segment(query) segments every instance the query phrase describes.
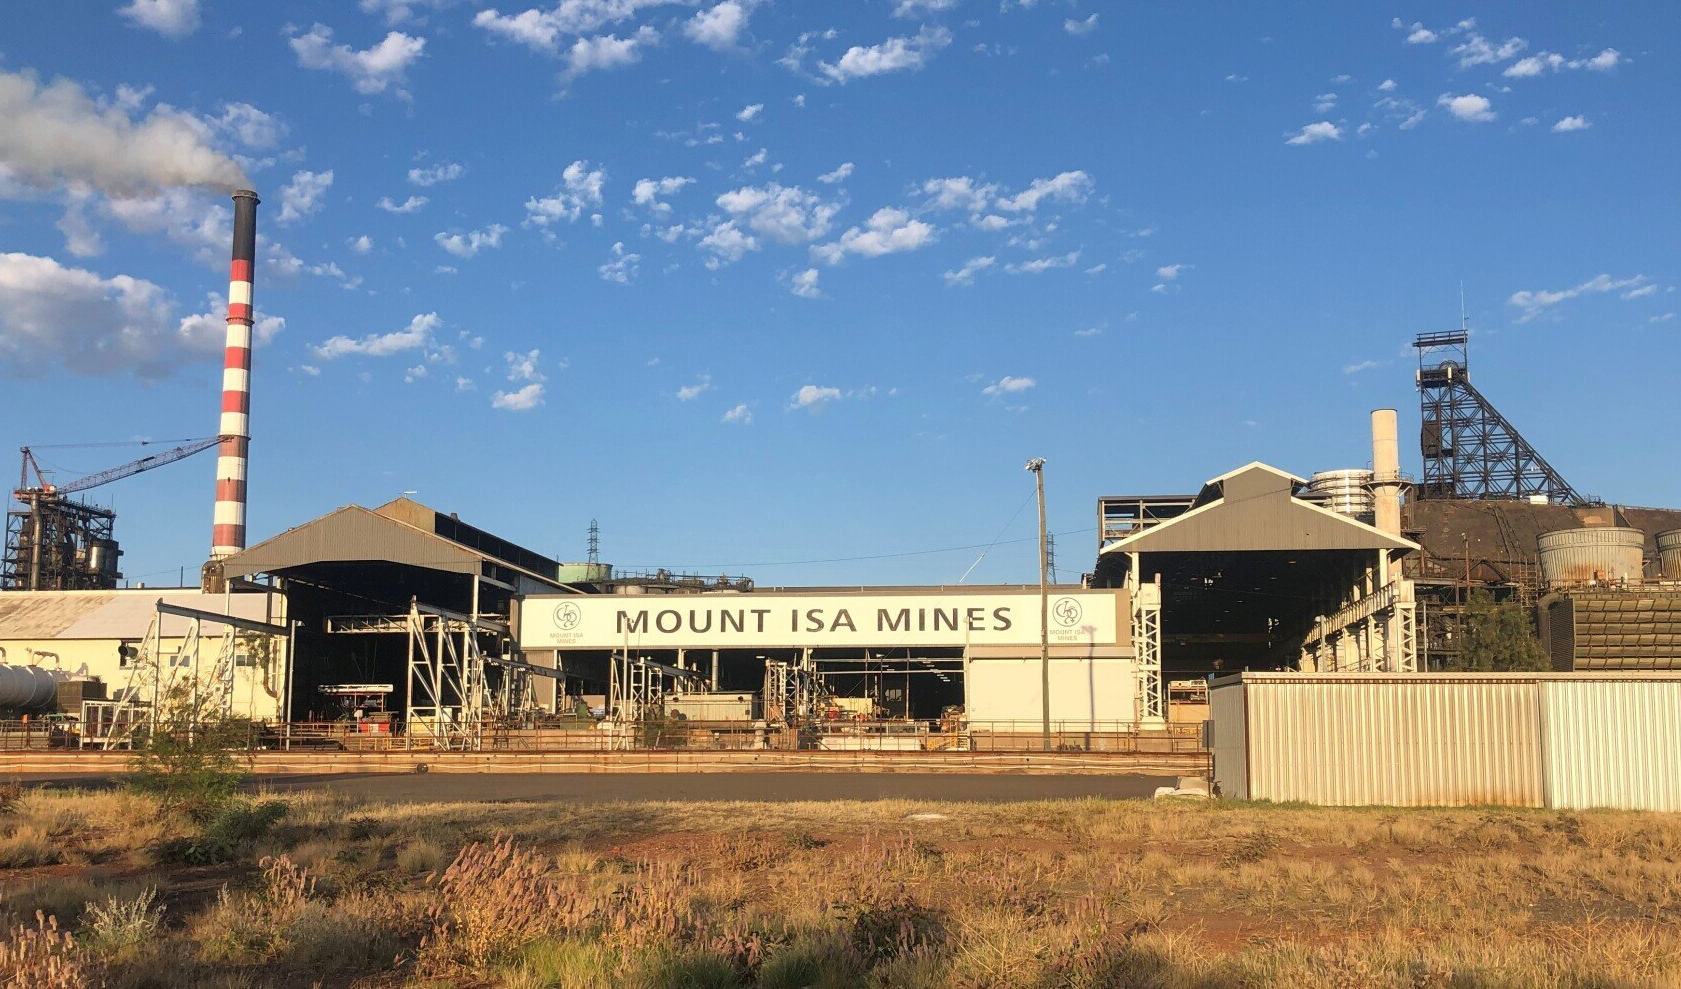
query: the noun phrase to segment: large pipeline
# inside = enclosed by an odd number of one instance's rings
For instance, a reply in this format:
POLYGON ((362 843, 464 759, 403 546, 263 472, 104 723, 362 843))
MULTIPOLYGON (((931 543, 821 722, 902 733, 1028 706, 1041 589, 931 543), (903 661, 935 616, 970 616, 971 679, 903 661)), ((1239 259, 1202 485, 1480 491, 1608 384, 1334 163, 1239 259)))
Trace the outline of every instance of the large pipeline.
POLYGON ((211 559, 217 561, 245 548, 249 430, 249 399, 253 316, 253 297, 257 196, 253 190, 240 190, 233 194, 234 218, 221 412, 211 559))

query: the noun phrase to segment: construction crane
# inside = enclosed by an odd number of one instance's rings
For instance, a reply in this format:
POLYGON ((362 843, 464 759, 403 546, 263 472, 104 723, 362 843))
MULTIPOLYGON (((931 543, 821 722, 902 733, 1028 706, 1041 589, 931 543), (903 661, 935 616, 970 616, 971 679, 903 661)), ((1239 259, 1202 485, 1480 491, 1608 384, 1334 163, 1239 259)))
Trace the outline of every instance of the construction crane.
POLYGON ((182 460, 217 445, 219 437, 175 441, 179 446, 61 484, 49 483, 31 447, 23 447, 19 486, 13 493, 22 508, 8 512, 4 556, 0 558, 0 589, 15 590, 113 589, 121 576, 117 568, 121 552, 113 535, 115 514, 111 510, 68 499, 67 495, 88 490, 182 460))

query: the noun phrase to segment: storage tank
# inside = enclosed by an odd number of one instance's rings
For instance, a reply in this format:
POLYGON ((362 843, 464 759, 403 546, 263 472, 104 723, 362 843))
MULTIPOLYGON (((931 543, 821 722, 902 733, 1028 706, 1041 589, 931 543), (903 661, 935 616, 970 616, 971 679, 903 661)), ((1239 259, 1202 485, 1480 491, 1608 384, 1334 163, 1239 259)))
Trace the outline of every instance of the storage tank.
POLYGON ((612 575, 612 568, 610 564, 600 563, 561 563, 558 568, 557 579, 562 583, 572 584, 583 583, 604 583, 610 580, 612 575))
POLYGON ((56 704, 58 684, 70 676, 66 673, 37 666, 0 663, 0 708, 25 712, 51 710, 56 704))
POLYGON ((1658 533, 1655 537, 1659 556, 1659 572, 1662 577, 1669 580, 1681 580, 1681 528, 1658 533))
POLYGON ((1308 496, 1332 511, 1370 523, 1374 519, 1375 499, 1370 486, 1373 479, 1373 471, 1362 469, 1342 469, 1318 472, 1312 475, 1308 488, 1308 496))
POLYGON ((1646 536, 1642 530, 1628 527, 1599 526, 1542 533, 1537 539, 1543 579, 1550 586, 1592 583, 1615 583, 1643 578, 1643 554, 1646 536))

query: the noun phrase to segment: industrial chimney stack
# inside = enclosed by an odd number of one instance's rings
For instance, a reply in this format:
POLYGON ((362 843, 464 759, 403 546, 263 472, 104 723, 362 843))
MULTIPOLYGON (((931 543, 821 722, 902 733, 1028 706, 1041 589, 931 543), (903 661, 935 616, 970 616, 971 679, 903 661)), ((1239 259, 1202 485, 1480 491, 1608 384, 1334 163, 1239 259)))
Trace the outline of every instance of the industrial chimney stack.
POLYGON ((1401 494, 1403 482, 1399 471, 1398 451, 1397 412, 1393 409, 1382 409, 1371 412, 1373 468, 1372 488, 1375 502, 1375 528, 1397 537, 1401 535, 1401 494))
POLYGON ((224 368, 211 559, 211 565, 245 548, 245 535, 249 433, 249 397, 253 315, 253 287, 258 196, 252 190, 240 190, 233 193, 234 217, 224 368))

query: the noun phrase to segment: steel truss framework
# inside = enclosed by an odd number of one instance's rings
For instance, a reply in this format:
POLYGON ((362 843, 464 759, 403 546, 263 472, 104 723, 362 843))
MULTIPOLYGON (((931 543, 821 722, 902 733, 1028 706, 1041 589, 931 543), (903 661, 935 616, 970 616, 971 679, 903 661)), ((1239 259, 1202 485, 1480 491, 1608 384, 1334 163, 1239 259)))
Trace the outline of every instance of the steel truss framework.
POLYGON ((158 716, 179 713, 175 708, 184 706, 189 728, 203 718, 227 718, 233 715, 234 688, 241 645, 264 637, 270 643, 289 636, 291 629, 206 611, 164 604, 160 599, 146 635, 131 662, 127 685, 114 702, 89 702, 81 744, 86 747, 129 749, 155 731, 158 716), (188 620, 180 649, 166 657, 162 651, 162 623, 166 615, 188 620), (203 674, 204 624, 219 624, 225 631, 215 639, 215 658, 207 676, 203 674), (176 687, 185 679, 186 696, 179 696, 176 687))
POLYGON ((1164 697, 1162 677, 1162 590, 1159 574, 1155 582, 1147 583, 1139 581, 1140 555, 1132 553, 1127 581, 1132 601, 1132 618, 1133 640, 1138 670, 1139 721, 1148 723, 1164 719, 1164 697))
POLYGON ((1416 492, 1420 498, 1453 499, 1523 499, 1542 494, 1552 503, 1578 505, 1589 503, 1537 452, 1470 382, 1467 331, 1419 335, 1414 341, 1420 358, 1417 379, 1421 402, 1421 447, 1424 474, 1416 492))

